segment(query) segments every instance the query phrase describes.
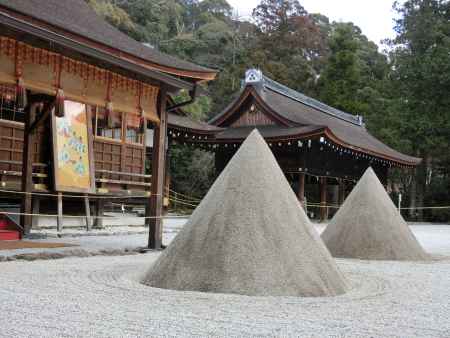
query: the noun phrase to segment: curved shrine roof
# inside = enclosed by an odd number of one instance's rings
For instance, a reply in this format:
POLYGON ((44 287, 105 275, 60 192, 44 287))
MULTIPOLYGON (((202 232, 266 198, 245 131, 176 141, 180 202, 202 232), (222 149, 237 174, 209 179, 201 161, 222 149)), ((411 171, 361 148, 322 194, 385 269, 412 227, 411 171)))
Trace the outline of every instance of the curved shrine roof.
POLYGON ((296 135, 300 136, 301 132, 322 131, 328 138, 344 147, 385 159, 408 165, 417 165, 422 159, 403 154, 393 149, 373 136, 366 130, 361 117, 346 113, 284 86, 266 77, 262 77, 262 81, 255 83, 248 83, 237 98, 220 114, 209 122, 220 127, 228 127, 226 131, 217 134, 217 138, 223 140, 244 138, 248 133, 248 129, 252 129, 256 126, 243 127, 229 127, 228 121, 239 114, 239 109, 249 96, 253 96, 256 102, 261 109, 284 122, 286 126, 273 126, 269 128, 256 125, 264 137, 275 138, 285 138, 290 135, 296 135))
POLYGON ((181 129, 185 129, 193 131, 197 133, 217 133, 223 131, 224 129, 215 126, 207 123, 195 120, 189 117, 174 113, 170 112, 172 113, 168 113, 168 121, 169 127, 174 128, 181 129))
POLYGON ((200 80, 210 80, 215 77, 216 71, 185 61, 160 52, 153 48, 145 46, 131 38, 114 27, 98 16, 84 0, 0 0, 0 5, 15 12, 37 20, 41 22, 74 34, 105 46, 116 50, 121 53, 123 57, 129 56, 138 59, 143 62, 150 63, 156 70, 184 77, 200 80))

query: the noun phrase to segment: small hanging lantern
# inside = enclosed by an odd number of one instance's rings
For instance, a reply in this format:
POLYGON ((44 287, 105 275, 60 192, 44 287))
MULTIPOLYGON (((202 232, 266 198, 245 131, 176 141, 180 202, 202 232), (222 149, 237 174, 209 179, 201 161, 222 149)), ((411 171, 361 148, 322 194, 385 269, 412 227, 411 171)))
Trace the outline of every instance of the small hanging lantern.
POLYGON ((55 102, 55 116, 60 117, 64 117, 65 113, 65 107, 64 103, 65 99, 65 95, 61 85, 61 78, 63 67, 63 58, 62 54, 59 58, 59 65, 57 79, 56 97, 55 102))
MULTIPOLYGON (((145 117, 145 113, 143 109, 141 109, 140 124, 139 128, 139 132, 142 134, 144 134, 146 129, 145 117)), ((170 134, 173 135, 172 131, 171 130, 170 134)))
POLYGON ((58 117, 64 117, 65 113, 65 106, 64 104, 65 100, 65 96, 64 92, 62 88, 59 88, 57 91, 55 105, 55 115, 58 117))
POLYGON ((113 74, 109 73, 108 74, 107 93, 105 109, 105 115, 107 122, 108 129, 113 127, 113 112, 112 91, 112 81, 113 83, 112 75, 113 74))
POLYGON ((113 104, 111 101, 107 101, 105 109, 105 112, 107 123, 108 128, 112 128, 113 126, 113 113, 114 109, 113 108, 113 104))
POLYGON ((17 79, 16 90, 16 108, 24 110, 28 103, 27 97, 27 94, 23 79, 24 78, 20 77, 17 79))
POLYGON ((15 49, 15 69, 16 83, 15 102, 17 109, 25 109, 28 103, 27 94, 22 75, 22 66, 21 49, 19 44, 16 40, 15 49))

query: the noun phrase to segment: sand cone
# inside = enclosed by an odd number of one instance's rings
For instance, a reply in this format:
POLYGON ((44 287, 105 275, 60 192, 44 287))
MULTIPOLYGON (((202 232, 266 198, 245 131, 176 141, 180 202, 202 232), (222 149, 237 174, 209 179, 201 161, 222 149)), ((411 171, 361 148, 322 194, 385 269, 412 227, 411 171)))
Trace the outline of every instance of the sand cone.
POLYGON ((345 292, 346 284, 333 259, 305 214, 269 148, 259 133, 255 129, 246 140, 213 185, 186 225, 150 269, 144 279, 145 284, 160 288, 265 296, 331 296, 345 292))
POLYGON ((338 257, 378 260, 425 260, 429 258, 420 245, 388 195, 372 168, 368 168, 358 183, 322 234, 322 238, 333 256, 338 257))

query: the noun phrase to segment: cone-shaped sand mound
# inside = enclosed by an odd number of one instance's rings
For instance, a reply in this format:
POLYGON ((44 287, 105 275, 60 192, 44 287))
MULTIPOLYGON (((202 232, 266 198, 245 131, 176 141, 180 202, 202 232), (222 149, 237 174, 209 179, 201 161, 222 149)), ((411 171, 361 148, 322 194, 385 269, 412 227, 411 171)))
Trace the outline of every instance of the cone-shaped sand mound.
POLYGON ((143 283, 154 287, 171 289, 264 296, 331 296, 345 292, 346 284, 334 261, 302 209, 270 150, 261 135, 255 130, 246 140, 213 185, 186 225, 147 273, 143 283))
POLYGON ((368 168, 336 214, 322 234, 322 238, 333 256, 338 257, 379 260, 425 260, 429 258, 420 245, 388 195, 372 168, 368 168))

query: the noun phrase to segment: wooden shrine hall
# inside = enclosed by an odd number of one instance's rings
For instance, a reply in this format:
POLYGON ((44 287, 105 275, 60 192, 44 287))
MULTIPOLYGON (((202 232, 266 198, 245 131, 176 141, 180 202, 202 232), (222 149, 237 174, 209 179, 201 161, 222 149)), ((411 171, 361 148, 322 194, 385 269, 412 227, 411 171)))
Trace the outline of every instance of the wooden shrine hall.
POLYGON ((50 200, 53 205, 57 200, 58 226, 62 223, 62 199, 83 201, 89 215, 90 201, 96 201, 97 215, 102 206, 102 201, 114 197, 139 195, 146 200, 146 223, 150 226, 149 247, 160 248, 162 235, 161 219, 164 190, 166 142, 168 125, 178 130, 184 128, 182 117, 173 116, 169 120, 169 114, 195 99, 198 83, 214 79, 217 72, 161 53, 130 38, 99 18, 84 0, 0 0, 0 149, 1 201, 8 201, 13 198, 21 200, 21 230, 25 236, 29 233, 33 222, 32 215, 38 212, 39 201, 50 200), (146 127, 153 128, 151 175, 145 173, 146 127), (185 89, 192 97, 186 102, 174 105, 169 98, 171 94, 176 94, 185 89))
MULTIPOLYGON (((213 138, 207 140, 181 136, 181 140, 198 144, 215 152, 217 170, 221 171, 240 145, 254 128, 257 128, 268 143, 301 202, 305 202, 305 191, 307 184, 312 188, 308 190, 309 200, 320 203, 320 219, 326 219, 328 210, 324 206, 328 203, 339 205, 343 202, 346 193, 370 165, 386 185, 388 170, 393 167, 410 168, 420 163, 421 159, 402 154, 379 141, 366 130, 362 117, 349 114, 334 108, 291 89, 266 77, 259 70, 251 69, 246 72, 244 85, 237 97, 227 108, 208 123, 216 128, 213 138)), ((173 137, 180 139, 180 135, 169 135, 173 137)))

